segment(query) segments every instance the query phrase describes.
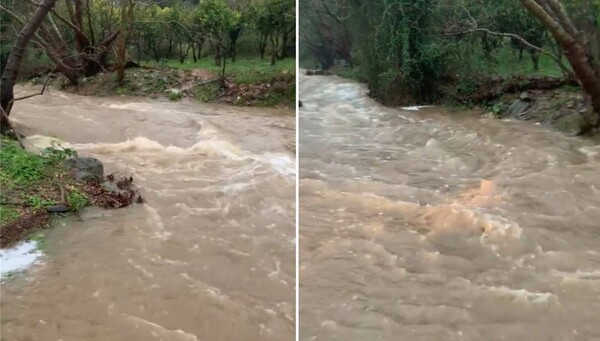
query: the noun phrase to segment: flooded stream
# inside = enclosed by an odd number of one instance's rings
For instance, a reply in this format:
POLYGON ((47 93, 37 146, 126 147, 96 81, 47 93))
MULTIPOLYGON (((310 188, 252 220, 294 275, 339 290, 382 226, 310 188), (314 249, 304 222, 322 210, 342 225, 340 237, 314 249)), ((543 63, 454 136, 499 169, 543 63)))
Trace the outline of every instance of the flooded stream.
POLYGON ((402 110, 382 107, 367 97, 365 87, 333 77, 301 76, 299 99, 304 103, 299 113, 300 161, 300 340, 428 340, 600 340, 600 145, 590 141, 568 137, 527 123, 486 120, 467 112, 452 112, 434 107, 402 110))
MULTIPOLYGON (((44 260, 19 277, 2 284, 2 340, 166 340, 294 340, 295 331, 295 121, 294 112, 255 108, 249 109, 182 101, 174 102, 134 98, 104 98, 84 97, 52 91, 46 95, 19 102, 12 116, 21 132, 31 136, 30 141, 57 138, 83 155, 97 157, 103 162, 107 173, 116 171, 132 175, 147 202, 118 210, 85 209, 81 214, 68 218, 49 232, 44 260)), ((31 88, 19 88, 20 93, 34 92, 31 88)))

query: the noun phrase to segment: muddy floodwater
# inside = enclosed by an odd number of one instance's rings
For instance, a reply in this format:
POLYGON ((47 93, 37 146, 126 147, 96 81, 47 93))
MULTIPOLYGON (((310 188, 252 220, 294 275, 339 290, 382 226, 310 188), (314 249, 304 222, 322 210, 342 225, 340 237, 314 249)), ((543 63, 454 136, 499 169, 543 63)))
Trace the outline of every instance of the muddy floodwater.
POLYGON ((301 76, 299 99, 304 103, 299 113, 300 187, 300 339, 304 341, 321 340, 365 341, 370 340, 600 340, 600 147, 597 142, 564 136, 527 123, 485 120, 469 112, 453 112, 435 107, 396 109, 382 107, 367 97, 365 87, 333 77, 301 76))
MULTIPOLYGON (((295 340, 295 119, 293 111, 211 105, 185 101, 175 102, 135 98, 94 98, 51 91, 46 95, 19 102, 11 115, 18 129, 29 136, 28 141, 34 144, 56 137, 83 155, 97 157, 103 162, 107 173, 118 171, 132 175, 147 203, 117 210, 85 209, 81 214, 68 218, 49 231, 44 258, 24 273, 2 284, 2 340, 145 340, 295 340)), ((19 88, 19 94, 34 92, 33 88, 19 88)))

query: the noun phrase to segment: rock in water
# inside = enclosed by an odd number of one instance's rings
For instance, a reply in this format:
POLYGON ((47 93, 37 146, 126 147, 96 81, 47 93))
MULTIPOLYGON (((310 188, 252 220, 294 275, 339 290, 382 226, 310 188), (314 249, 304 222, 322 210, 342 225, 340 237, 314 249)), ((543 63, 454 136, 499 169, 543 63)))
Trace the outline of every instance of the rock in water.
POLYGON ((578 114, 573 114, 569 115, 561 116, 554 120, 551 124, 554 128, 564 132, 572 136, 576 136, 584 133, 586 127, 586 123, 585 119, 582 115, 578 114))
POLYGON ((516 100, 515 100, 503 114, 502 117, 513 117, 523 119, 526 117, 523 117, 528 109, 533 105, 530 101, 516 100))
POLYGON ((104 168, 102 163, 98 159, 91 157, 75 157, 64 160, 63 164, 67 167, 73 170, 75 175, 76 179, 82 181, 101 181, 104 176, 104 168))
POLYGON ((521 101, 529 102, 533 100, 529 95, 530 94, 526 91, 525 91, 521 93, 519 97, 521 101))

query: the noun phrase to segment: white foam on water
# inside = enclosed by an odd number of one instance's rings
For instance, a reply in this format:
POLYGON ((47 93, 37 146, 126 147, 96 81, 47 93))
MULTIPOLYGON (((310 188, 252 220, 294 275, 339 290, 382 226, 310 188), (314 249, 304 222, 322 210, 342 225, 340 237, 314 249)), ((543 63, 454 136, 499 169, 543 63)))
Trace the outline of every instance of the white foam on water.
POLYGON ((164 326, 142 318, 136 316, 124 314, 123 315, 125 318, 136 326, 136 328, 143 327, 148 330, 153 330, 152 334, 157 337, 161 340, 171 340, 194 341, 198 341, 197 336, 179 329, 173 330, 169 329, 164 326))
POLYGON ((0 250, 0 273, 5 274, 11 272, 23 270, 34 264, 43 254, 38 250, 35 242, 31 241, 27 241, 17 244, 16 246, 9 248, 0 250))
POLYGON ((243 160, 250 156, 228 141, 213 139, 198 142, 188 148, 183 148, 175 146, 165 146, 158 142, 139 135, 133 139, 129 139, 123 142, 113 143, 83 144, 74 145, 75 148, 85 150, 99 154, 125 153, 132 152, 151 152, 156 153, 161 152, 177 154, 202 154, 217 155, 236 160, 243 160))
POLYGON ((29 136, 22 139, 25 149, 31 152, 39 153, 46 148, 70 148, 73 146, 69 143, 54 137, 39 135, 35 135, 29 136))
POLYGON ((598 159, 598 156, 600 156, 600 146, 585 146, 579 148, 579 151, 584 154, 590 159, 598 159))
POLYGON ((400 108, 403 110, 410 111, 417 111, 423 108, 428 108, 433 106, 406 106, 408 107, 404 107, 400 108))
POLYGON ((291 176, 296 174, 296 168, 295 161, 291 159, 290 155, 282 154, 268 153, 263 155, 260 159, 268 164, 278 173, 284 176, 291 176))
POLYGON ((574 272, 551 271, 552 273, 558 276, 562 277, 563 281, 595 281, 593 282, 600 281, 600 270, 592 271, 584 271, 578 270, 574 272))
POLYGON ((552 303, 552 301, 557 301, 557 298, 552 293, 532 292, 528 291, 524 289, 513 289, 506 287, 502 286, 500 287, 488 287, 487 289, 502 296, 508 296, 513 298, 518 301, 523 302, 527 302, 537 304, 543 304, 552 303))
POLYGON ((147 111, 155 110, 152 105, 153 104, 146 103, 132 102, 130 103, 112 103, 108 104, 108 107, 112 109, 126 110, 147 111))

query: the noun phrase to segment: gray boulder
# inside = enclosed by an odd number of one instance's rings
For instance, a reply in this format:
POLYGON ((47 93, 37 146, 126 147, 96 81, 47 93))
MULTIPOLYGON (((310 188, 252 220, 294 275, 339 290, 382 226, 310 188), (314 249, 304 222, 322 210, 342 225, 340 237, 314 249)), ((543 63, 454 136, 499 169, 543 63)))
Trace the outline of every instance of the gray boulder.
POLYGON ((576 136, 582 134, 587 126, 585 119, 582 115, 575 113, 576 114, 564 115, 560 116, 551 122, 551 124, 554 128, 566 133, 572 136, 576 136))
POLYGON ((74 173, 77 180, 84 181, 101 181, 104 176, 104 168, 102 163, 98 159, 91 157, 75 157, 64 160, 63 163, 66 167, 72 169, 74 173))
POLYGON ((502 115, 503 118, 508 117, 514 117, 520 119, 528 119, 527 114, 527 110, 534 104, 529 100, 526 101, 522 100, 515 100, 507 109, 502 115))

